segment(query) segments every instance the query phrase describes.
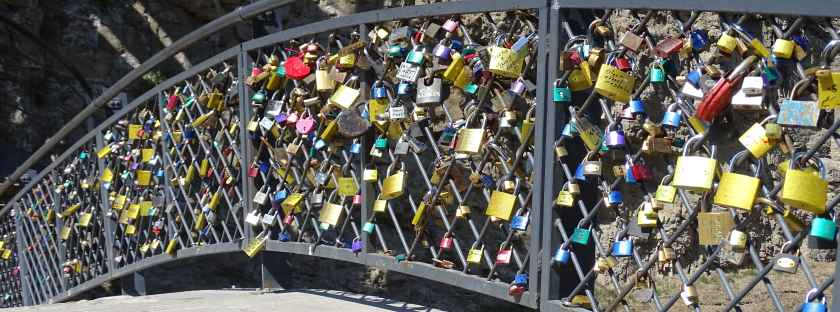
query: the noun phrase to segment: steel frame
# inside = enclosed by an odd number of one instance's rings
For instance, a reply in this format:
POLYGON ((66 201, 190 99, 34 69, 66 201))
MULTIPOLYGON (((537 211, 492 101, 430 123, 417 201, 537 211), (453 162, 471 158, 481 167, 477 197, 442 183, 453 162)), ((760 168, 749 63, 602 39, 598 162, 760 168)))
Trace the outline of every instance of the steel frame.
MULTIPOLYGON (((104 147, 103 133, 119 120, 150 101, 162 103, 161 94, 181 82, 207 70, 224 61, 235 60, 237 67, 240 129, 244 129, 251 113, 248 107, 249 90, 243 83, 251 63, 250 51, 298 38, 356 26, 365 34, 368 24, 417 17, 524 9, 536 9, 539 15, 537 66, 537 85, 547 86, 560 77, 558 70, 559 52, 567 39, 561 28, 564 11, 577 8, 616 8, 682 10, 701 10, 788 15, 825 16, 827 12, 840 12, 840 5, 809 1, 768 3, 755 1, 738 2, 717 0, 692 3, 664 0, 642 1, 601 0, 595 1, 568 0, 564 1, 524 0, 481 1, 471 0, 372 11, 310 24, 241 43, 171 78, 136 98, 76 142, 19 191, 9 202, 16 206, 15 222, 23 304, 27 305, 69 301, 107 281, 123 278, 161 264, 193 257, 224 253, 238 252, 255 236, 250 227, 245 226, 241 239, 178 250, 175 256, 164 254, 149 256, 118 268, 113 262, 114 221, 108 218, 102 219, 106 243, 107 272, 82 282, 72 287, 59 277, 60 283, 42 283, 45 275, 55 276, 63 259, 63 245, 53 240, 56 236, 46 227, 47 235, 41 234, 45 227, 22 216, 23 203, 45 202, 58 212, 59 204, 54 195, 41 194, 35 200, 29 193, 50 179, 50 175, 87 144, 104 147), (25 250, 36 244, 54 254, 46 258, 31 257, 25 250)), ((508 284, 412 261, 396 262, 393 257, 372 253, 368 248, 369 236, 362 231, 361 238, 366 248, 359 254, 352 253, 349 249, 298 242, 268 241, 265 251, 333 259, 402 273, 459 287, 525 306, 550 311, 571 310, 560 304, 559 294, 570 290, 561 290, 560 280, 586 279, 586 272, 579 269, 591 267, 592 251, 583 251, 579 256, 586 260, 578 266, 576 272, 555 272, 551 266, 551 251, 568 237, 561 226, 558 234, 552 209, 538 209, 552 206, 554 192, 564 181, 563 172, 554 166, 553 144, 567 116, 553 104, 547 87, 537 89, 537 114, 534 171, 535 186, 531 214, 532 235, 529 242, 529 274, 531 278, 529 291, 517 299, 507 294, 508 284)), ((161 52, 115 84, 73 120, 83 120, 138 77, 192 43, 233 23, 286 4, 292 1, 262 1, 210 23, 161 52)), ((80 122, 70 123, 19 168, 11 180, 16 178, 80 122)), ((242 220, 253 204, 249 200, 257 190, 241 169, 240 188, 244 205, 238 216, 242 220)), ((246 168, 255 151, 247 142, 247 132, 239 131, 240 168, 246 168)), ((361 188, 363 202, 359 219, 368 221, 375 189, 370 184, 361 188)), ((107 190, 100 189, 101 215, 109 209, 107 190)), ((361 141, 362 147, 370 147, 372 138, 366 137, 361 141)), ((563 225, 574 226, 583 216, 578 216, 563 225)), ((370 161, 366 156, 358 160, 362 169, 370 161)), ((824 291, 834 280, 829 280, 817 286, 824 291)), ((101 173, 105 168, 100 159, 95 166, 101 173)), ((835 308, 838 304, 838 290, 835 286, 835 308)), ((802 236, 794 237, 788 232, 789 239, 802 240, 802 236)), ((9 214, 10 208, 4 208, 0 214, 9 214)), ((765 275, 769 266, 760 269, 765 275)), ((681 279, 694 280, 696 275, 681 279)), ((364 94, 369 86, 361 86, 364 94)), ((592 208, 593 198, 586 205, 592 208)), ((762 281, 756 278, 753 285, 762 281)))

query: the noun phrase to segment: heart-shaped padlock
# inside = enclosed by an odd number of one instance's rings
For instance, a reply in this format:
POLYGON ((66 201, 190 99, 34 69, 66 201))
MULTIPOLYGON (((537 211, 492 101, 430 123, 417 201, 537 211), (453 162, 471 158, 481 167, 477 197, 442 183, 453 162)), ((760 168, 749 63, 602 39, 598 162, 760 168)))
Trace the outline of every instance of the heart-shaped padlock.
POLYGON ((301 80, 307 77, 311 72, 311 68, 305 64, 302 55, 296 55, 286 59, 284 66, 286 72, 286 76, 293 80, 301 80))
POLYGON ((315 119, 310 116, 309 116, 302 118, 298 119, 296 123, 295 124, 296 131, 300 134, 308 134, 314 129, 315 125, 315 119))
POLYGON ((363 118, 357 109, 353 109, 342 111, 336 118, 339 133, 344 136, 350 138, 358 137, 366 132, 370 127, 370 123, 369 118, 363 118))

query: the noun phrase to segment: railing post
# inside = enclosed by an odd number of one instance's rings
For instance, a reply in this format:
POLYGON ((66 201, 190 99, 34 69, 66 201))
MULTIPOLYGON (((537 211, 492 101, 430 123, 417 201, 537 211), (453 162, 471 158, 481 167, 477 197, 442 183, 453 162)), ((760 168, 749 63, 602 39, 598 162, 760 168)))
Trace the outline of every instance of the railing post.
MULTIPOLYGON (((109 193, 107 189, 102 185, 100 185, 101 208, 100 215, 103 220, 103 224, 105 240, 105 247, 107 259, 108 274, 111 274, 115 270, 114 257, 114 235, 115 223, 113 219, 107 216, 110 210, 109 193)), ((105 146, 102 132, 100 131, 96 133, 96 149, 97 151, 101 149, 105 146)), ((98 168, 100 175, 104 172, 105 168, 104 160, 98 157, 97 162, 98 168)))
POLYGON ((145 273, 141 271, 137 271, 121 278, 121 286, 123 295, 136 296, 143 296, 147 295, 145 278, 145 273))
POLYGON ((536 124, 534 146, 534 170, 531 178, 535 180, 532 198, 532 207, 537 207, 529 210, 529 218, 532 224, 529 246, 529 290, 537 295, 537 301, 534 305, 539 306, 539 297, 542 287, 542 280, 540 264, 544 262, 539 258, 546 250, 542 245, 542 229, 548 224, 542 221, 542 210, 538 207, 551 207, 550 203, 542 205, 539 204, 544 197, 540 196, 546 191, 546 180, 551 177, 545 174, 544 168, 551 164, 548 161, 546 144, 539 139, 546 137, 547 121, 546 115, 548 109, 553 109, 550 100, 550 95, 546 90, 548 76, 552 72, 547 69, 557 67, 549 67, 552 59, 548 59, 548 55, 553 55, 552 40, 549 35, 548 24, 554 20, 549 16, 549 6, 547 5, 539 9, 537 64, 536 124))
POLYGON ((247 127, 248 122, 252 119, 249 100, 249 89, 244 82, 246 78, 250 73, 252 60, 240 43, 240 52, 238 58, 237 86, 239 95, 239 130, 239 153, 241 157, 240 162, 240 177, 243 196, 241 206, 241 213, 240 220, 243 220, 244 236, 243 247, 254 237, 252 227, 244 222, 245 218, 249 212, 253 210, 252 199, 254 195, 254 190, 253 182, 248 176, 248 167, 254 153, 253 148, 250 143, 247 127))
MULTIPOLYGON (((546 301, 554 299, 552 296, 557 293, 558 279, 551 263, 553 248, 558 245, 558 239, 554 234, 553 225, 555 216, 553 210, 546 210, 541 220, 542 240, 541 268, 540 291, 540 308, 546 310, 550 309, 544 305, 546 301)), ((548 80, 539 87, 545 90, 557 77, 557 73, 560 44, 560 21, 559 8, 553 5, 550 9, 549 28, 550 39, 548 39, 548 80)), ((553 195, 555 175, 554 154, 553 148, 543 148, 542 153, 545 167, 545 176, 540 184, 542 188, 540 192, 542 207, 553 207, 553 195)), ((544 140, 540 145, 544 147, 554 144, 556 129, 556 125, 558 121, 558 111, 553 102, 553 97, 550 102, 546 94, 546 108, 540 116, 544 116, 544 140)))
POLYGON ((24 245, 22 236, 23 232, 21 225, 22 211, 21 207, 15 203, 10 203, 14 205, 16 212, 14 217, 15 225, 15 234, 17 250, 18 264, 20 269, 18 276, 21 281, 21 290, 23 301, 23 305, 27 306, 34 305, 34 300, 32 299, 32 295, 29 283, 30 268, 28 262, 24 257, 26 257, 26 249, 24 245))
MULTIPOLYGON (((361 226, 363 229, 367 222, 372 222, 371 215, 371 209, 374 198, 373 183, 364 183, 364 171, 370 161, 368 152, 370 148, 370 131, 359 138, 360 150, 359 171, 357 175, 360 188, 360 195, 362 198, 360 209, 361 226)), ((360 81, 361 98, 360 101, 364 102, 368 100, 369 92, 368 77, 371 71, 364 71, 360 81)), ((362 249, 362 253, 367 253, 369 249, 369 234, 363 230, 360 232, 363 245, 362 249)), ((361 35, 361 39, 366 45, 369 39, 367 38, 368 28, 366 24, 359 24, 359 32, 361 35)))

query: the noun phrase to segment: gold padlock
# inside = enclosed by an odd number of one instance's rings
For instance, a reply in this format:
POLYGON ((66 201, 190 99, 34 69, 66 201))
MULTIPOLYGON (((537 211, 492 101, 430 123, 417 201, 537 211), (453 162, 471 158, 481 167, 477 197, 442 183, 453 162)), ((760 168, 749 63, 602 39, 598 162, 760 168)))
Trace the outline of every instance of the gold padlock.
POLYGON ((391 174, 392 170, 396 163, 395 161, 387 170, 388 177, 384 179, 380 197, 381 199, 388 200, 392 199, 397 198, 403 195, 405 183, 405 171, 401 169, 395 173, 391 174))
POLYGON ((447 67, 442 76, 445 79, 454 82, 458 77, 461 73, 464 66, 464 60, 460 53, 454 52, 451 57, 450 63, 447 67))
POLYGON ((793 55, 795 44, 792 40, 783 39, 781 38, 777 38, 772 47, 772 53, 777 57, 785 59, 790 59, 793 55))
POLYGON ((558 193, 558 194, 554 202, 556 206, 565 207, 573 207, 575 198, 573 194, 568 190, 570 183, 566 182, 558 193))
POLYGON ((760 180, 759 178, 733 172, 740 159, 744 159, 747 155, 746 150, 738 153, 730 160, 729 171, 722 174, 717 190, 714 197, 714 203, 721 206, 751 211, 754 202, 760 185, 760 180))
POLYGON ((474 155, 479 153, 483 146, 486 121, 486 117, 483 117, 481 128, 462 128, 458 131, 457 140, 455 151, 463 154, 474 155))
POLYGON ((755 123, 743 134, 738 139, 741 144, 756 158, 762 158, 766 153, 770 151, 774 145, 774 142, 767 137, 767 133, 764 127, 760 123, 755 123))
POLYGON ((513 209, 516 202, 516 196, 512 194, 501 191, 493 191, 490 198, 486 211, 486 215, 507 221, 510 220, 513 209))
MULTIPOLYGON (((318 220, 321 224, 325 223, 330 225, 335 226, 340 222, 344 209, 341 204, 326 202, 320 212, 318 220)), ((330 197, 334 198, 335 190, 330 197)))
POLYGON ((489 48, 490 60, 488 68, 494 74, 510 78, 517 78, 523 73, 524 58, 523 58, 511 49, 495 46, 489 48))
POLYGON ((665 183, 670 183, 671 178, 670 174, 662 178, 662 180, 657 188, 655 195, 655 201, 665 203, 673 203, 675 199, 677 191, 675 187, 671 185, 665 183))
POLYGON ((335 82, 330 78, 329 73, 326 67, 326 60, 322 55, 316 62, 316 70, 315 74, 316 86, 316 90, 322 92, 332 91, 334 87, 335 82))
POLYGON ((484 246, 480 247, 482 248, 477 248, 475 244, 470 248, 470 249, 468 253, 467 260, 468 264, 474 265, 478 265, 482 263, 482 261, 484 250, 484 246))
POLYGON ((628 103, 635 84, 635 77, 628 73, 622 71, 611 65, 606 64, 601 66, 595 86, 595 91, 601 95, 617 102, 628 103))
POLYGON ((725 31, 719 38, 716 44, 719 50, 727 54, 731 54, 737 46, 737 39, 725 31))
POLYGON ((786 171, 782 189, 779 198, 783 203, 792 207, 807 210, 819 215, 825 213, 828 187, 827 181, 825 179, 825 169, 822 161, 818 158, 813 158, 819 171, 819 176, 800 169, 795 169, 798 162, 805 154, 799 153, 794 155, 790 163, 790 167, 786 171))
POLYGON ((351 86, 358 83, 358 76, 351 76, 345 84, 341 85, 329 99, 329 104, 338 106, 342 109, 350 109, 360 96, 360 91, 357 87, 351 86))
POLYGON ((571 91, 576 92, 586 90, 592 87, 593 81, 591 71, 588 62, 581 62, 579 65, 580 69, 574 69, 569 75, 568 82, 568 86, 571 91))
POLYGON ((713 158, 700 156, 686 156, 689 150, 695 142, 699 142, 702 137, 696 136, 686 141, 682 156, 678 157, 675 169, 672 185, 678 188, 692 191, 703 192, 707 192, 711 190, 717 167, 717 160, 713 158))
POLYGON ((387 209, 387 200, 378 199, 374 201, 373 206, 373 212, 376 214, 382 214, 386 213, 387 209))

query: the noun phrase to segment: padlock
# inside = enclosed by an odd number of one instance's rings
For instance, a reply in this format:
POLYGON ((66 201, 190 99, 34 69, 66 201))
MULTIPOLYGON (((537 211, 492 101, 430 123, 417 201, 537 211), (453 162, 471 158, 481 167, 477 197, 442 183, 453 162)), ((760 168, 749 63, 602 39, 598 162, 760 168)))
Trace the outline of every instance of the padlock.
POLYGON ((451 49, 447 44, 448 39, 442 39, 435 47, 433 51, 434 56, 438 58, 439 60, 444 61, 449 61, 451 58, 451 54, 452 50, 451 49))
POLYGON ((554 102, 571 102, 571 90, 566 86, 561 86, 561 79, 556 79, 553 85, 552 94, 554 102))
POLYGON ((477 247, 477 243, 474 243, 472 247, 469 250, 467 258, 467 261, 469 265, 478 265, 482 263, 483 256, 484 250, 484 246, 480 246, 482 247, 480 248, 477 247))
POLYGON ((480 152, 484 143, 484 133, 487 119, 485 115, 482 119, 482 123, 481 128, 462 128, 458 131, 457 140, 455 151, 463 154, 474 155, 480 152))
POLYGON ((348 109, 353 106, 359 97, 360 91, 356 86, 352 86, 358 83, 358 76, 353 76, 344 84, 339 86, 339 87, 328 100, 329 104, 338 106, 342 109, 348 109))
POLYGON ((769 120, 769 118, 764 120, 761 124, 757 123, 753 124, 744 134, 739 137, 739 141, 752 155, 754 157, 758 159, 762 158, 768 152, 771 150, 775 142, 770 140, 766 135, 766 131, 762 124, 765 123, 769 120))
POLYGON ((684 42, 682 39, 672 37, 668 37, 658 42, 655 48, 656 54, 662 58, 668 58, 669 56, 678 52, 682 49, 684 42))
POLYGON ((595 86, 595 91, 601 95, 617 102, 628 103, 635 84, 635 77, 613 66, 605 64, 604 66, 601 66, 595 86))
POLYGON ((827 312, 828 310, 825 297, 821 295, 821 301, 815 302, 808 298, 814 297, 815 300, 819 291, 816 289, 812 289, 806 293, 805 297, 805 301, 802 306, 802 312, 827 312))
POLYGON ((509 78, 517 78, 523 73, 524 58, 519 55, 511 49, 498 46, 493 46, 488 49, 490 56, 490 61, 488 65, 488 70, 494 74, 509 78))
POLYGON ((750 111, 759 111, 763 109, 764 94, 763 85, 763 78, 759 76, 747 76, 742 80, 741 88, 732 98, 731 103, 733 110, 750 111))
POLYGON ((722 33, 717 42, 716 45, 720 51, 727 54, 731 54, 735 49, 737 45, 737 39, 733 36, 729 34, 729 32, 722 33))
POLYGON ((568 78, 568 86, 571 91, 575 92, 587 90, 593 86, 593 80, 592 73, 589 66, 588 62, 583 62, 579 64, 579 68, 572 70, 568 78))
POLYGON ((711 123, 731 102, 731 97, 733 93, 733 85, 739 81, 744 73, 748 72, 752 65, 758 58, 754 55, 750 55, 742 61, 725 77, 721 77, 714 85, 704 96, 701 102, 697 107, 695 117, 704 122, 711 123))
POLYGON ((421 80, 417 85, 417 92, 415 102, 418 106, 428 106, 438 104, 442 101, 442 80, 439 78, 427 78, 421 80))
POLYGON ((606 137, 606 144, 609 148, 614 149, 624 149, 626 142, 624 132, 618 128, 619 124, 615 123, 608 126, 606 130, 607 130, 606 137))
POLYGON ((512 194, 506 192, 500 191, 493 191, 489 200, 487 209, 485 210, 486 215, 507 221, 510 220, 513 209, 516 202, 516 196, 512 194))
POLYGON ((622 37, 619 41, 620 44, 633 52, 637 52, 640 48, 644 41, 644 39, 635 33, 631 31, 627 31, 622 37))
POLYGON ((565 207, 573 207, 575 199, 573 194, 568 190, 570 183, 566 182, 558 193, 558 194, 554 202, 556 206, 565 207))
POLYGON ((588 244, 591 232, 591 226, 587 229, 582 228, 579 226, 577 226, 574 231, 571 237, 570 236, 570 241, 582 245, 586 245, 588 244))
POLYGON ((833 220, 825 218, 819 217, 815 217, 812 221, 812 223, 809 234, 810 236, 819 238, 820 239, 828 241, 834 241, 836 236, 837 228, 837 224, 833 220))
POLYGON ((528 216, 524 216, 518 215, 520 216, 514 216, 512 220, 511 221, 511 229, 513 230, 522 231, 526 231, 528 224, 528 216))
POLYGON ((790 59, 793 55, 795 43, 791 40, 779 38, 775 40, 775 41, 772 47, 772 54, 778 58, 785 59, 790 59))
POLYGON ((316 90, 320 92, 326 92, 334 90, 335 81, 329 77, 329 72, 327 66, 325 57, 322 56, 317 59, 316 64, 315 78, 316 84, 316 90))
MULTIPOLYGON (((751 211, 761 182, 758 177, 735 173, 735 169, 740 161, 745 159, 747 155, 747 151, 741 151, 733 156, 729 163, 729 171, 723 173, 720 179, 717 190, 714 197, 714 204, 725 207, 741 209, 747 211, 751 211)), ((762 162, 758 162, 759 169, 755 172, 760 172, 762 162)))
POLYGON ((619 240, 613 243, 612 248, 612 255, 616 257, 631 257, 633 254, 633 241, 630 239, 626 239, 622 240, 619 240))
MULTIPOLYGON (((663 118, 661 123, 663 127, 679 128, 682 120, 682 112, 677 110, 677 103, 668 106, 667 110, 664 113, 663 118)), ((654 135, 656 134, 651 134, 654 135)))
POLYGON ((824 213, 826 209, 826 205, 828 185, 825 179, 825 169, 822 161, 818 158, 813 158, 819 172, 819 176, 800 169, 796 169, 797 165, 805 154, 803 153, 797 153, 792 158, 786 171, 782 189, 779 198, 783 203, 792 207, 807 210, 819 215, 824 213))
POLYGON ((623 197, 621 192, 616 190, 611 190, 606 197, 605 202, 607 206, 611 207, 618 206, 623 204, 623 197))
POLYGON ((747 239, 747 235, 745 232, 735 229, 733 229, 730 233, 728 240, 730 246, 735 250, 740 251, 746 249, 747 239))
POLYGON ((690 306, 697 304, 698 300, 698 293, 696 287, 692 285, 683 285, 680 293, 680 297, 685 305, 690 306))
POLYGON ((402 169, 400 169, 396 172, 392 174, 392 172, 397 162, 393 162, 388 168, 386 173, 387 177, 383 182, 383 184, 380 195, 380 199, 388 200, 400 197, 403 194, 405 185, 405 171, 402 169))
POLYGON ((553 257, 552 258, 552 264, 557 265, 567 265, 570 261, 571 257, 571 253, 569 249, 564 245, 561 245, 556 251, 553 257))
POLYGON ((503 242, 497 253, 495 264, 498 265, 506 265, 510 263, 512 250, 510 248, 506 248, 504 242, 503 242))
POLYGON ((703 192, 707 192, 711 189, 717 166, 717 160, 713 158, 715 156, 710 157, 696 156, 687 156, 694 143, 700 141, 702 136, 694 136, 685 143, 682 156, 678 157, 673 178, 672 185, 678 188, 692 191, 703 192))

